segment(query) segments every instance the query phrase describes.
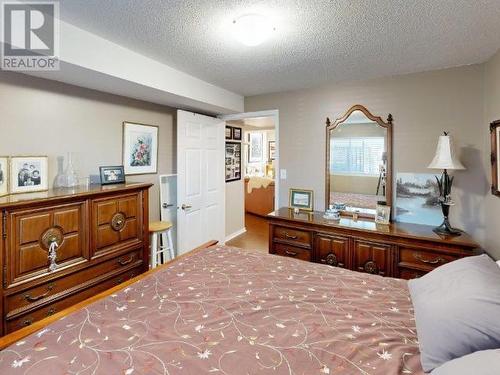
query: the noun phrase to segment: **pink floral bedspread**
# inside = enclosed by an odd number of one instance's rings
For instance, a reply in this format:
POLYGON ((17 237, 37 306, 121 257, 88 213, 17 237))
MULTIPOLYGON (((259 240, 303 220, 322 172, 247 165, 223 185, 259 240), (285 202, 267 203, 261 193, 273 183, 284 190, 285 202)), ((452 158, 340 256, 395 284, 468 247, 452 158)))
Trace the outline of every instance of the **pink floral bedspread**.
POLYGON ((422 374, 412 307, 406 281, 374 276, 282 257, 228 247, 214 247, 189 256, 114 294, 56 322, 0 352, 0 374, 83 374, 276 374, 422 374))

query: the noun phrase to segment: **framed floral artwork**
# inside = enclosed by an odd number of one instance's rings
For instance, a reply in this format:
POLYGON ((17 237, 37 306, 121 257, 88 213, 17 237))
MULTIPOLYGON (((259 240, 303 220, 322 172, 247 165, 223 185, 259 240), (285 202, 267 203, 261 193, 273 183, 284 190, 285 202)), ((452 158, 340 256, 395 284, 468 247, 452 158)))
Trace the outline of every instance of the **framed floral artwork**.
POLYGON ((28 193, 48 190, 48 156, 15 156, 10 158, 10 194, 28 193))
POLYGON ((158 126, 127 122, 123 122, 123 164, 126 175, 157 174, 158 152, 158 136, 159 130, 158 126))

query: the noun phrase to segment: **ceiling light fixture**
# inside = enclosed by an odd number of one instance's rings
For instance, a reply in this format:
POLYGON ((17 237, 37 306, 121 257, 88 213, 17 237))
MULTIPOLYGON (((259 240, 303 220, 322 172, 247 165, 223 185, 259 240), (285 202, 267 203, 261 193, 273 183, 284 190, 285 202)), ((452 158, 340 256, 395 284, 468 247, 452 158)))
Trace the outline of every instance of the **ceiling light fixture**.
POLYGON ((233 20, 234 32, 235 38, 246 46, 256 46, 261 44, 270 37, 270 36, 275 29, 267 17, 257 14, 245 14, 233 20))

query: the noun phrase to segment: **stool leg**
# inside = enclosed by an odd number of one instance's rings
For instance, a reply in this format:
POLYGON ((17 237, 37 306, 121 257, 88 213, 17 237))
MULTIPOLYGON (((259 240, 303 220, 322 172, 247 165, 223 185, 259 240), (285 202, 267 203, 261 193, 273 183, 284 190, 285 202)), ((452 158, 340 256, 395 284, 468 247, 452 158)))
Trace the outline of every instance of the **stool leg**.
POLYGON ((162 264, 165 263, 166 259, 166 257, 164 254, 163 250, 168 248, 168 242, 167 231, 161 233, 161 237, 162 247, 161 245, 162 253, 162 264))
POLYGON ((172 238, 172 233, 170 228, 167 232, 168 244, 170 257, 172 261, 175 257, 175 255, 172 238))
POLYGON ((158 238, 156 233, 152 233, 151 238, 151 268, 156 268, 157 266, 157 258, 158 242, 158 238))

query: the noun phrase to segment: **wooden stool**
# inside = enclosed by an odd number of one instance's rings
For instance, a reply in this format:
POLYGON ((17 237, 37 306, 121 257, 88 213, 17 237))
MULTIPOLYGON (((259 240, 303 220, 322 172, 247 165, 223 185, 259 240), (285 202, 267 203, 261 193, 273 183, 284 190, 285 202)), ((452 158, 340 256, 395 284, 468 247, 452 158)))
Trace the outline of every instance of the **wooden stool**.
POLYGON ((163 264, 159 256, 164 254, 167 249, 169 251, 170 259, 174 259, 174 249, 172 240, 171 229, 174 225, 170 222, 166 221, 157 221, 149 223, 149 230, 151 237, 151 268, 156 268, 158 264, 163 264), (163 241, 160 246, 159 236, 162 236, 163 241))

